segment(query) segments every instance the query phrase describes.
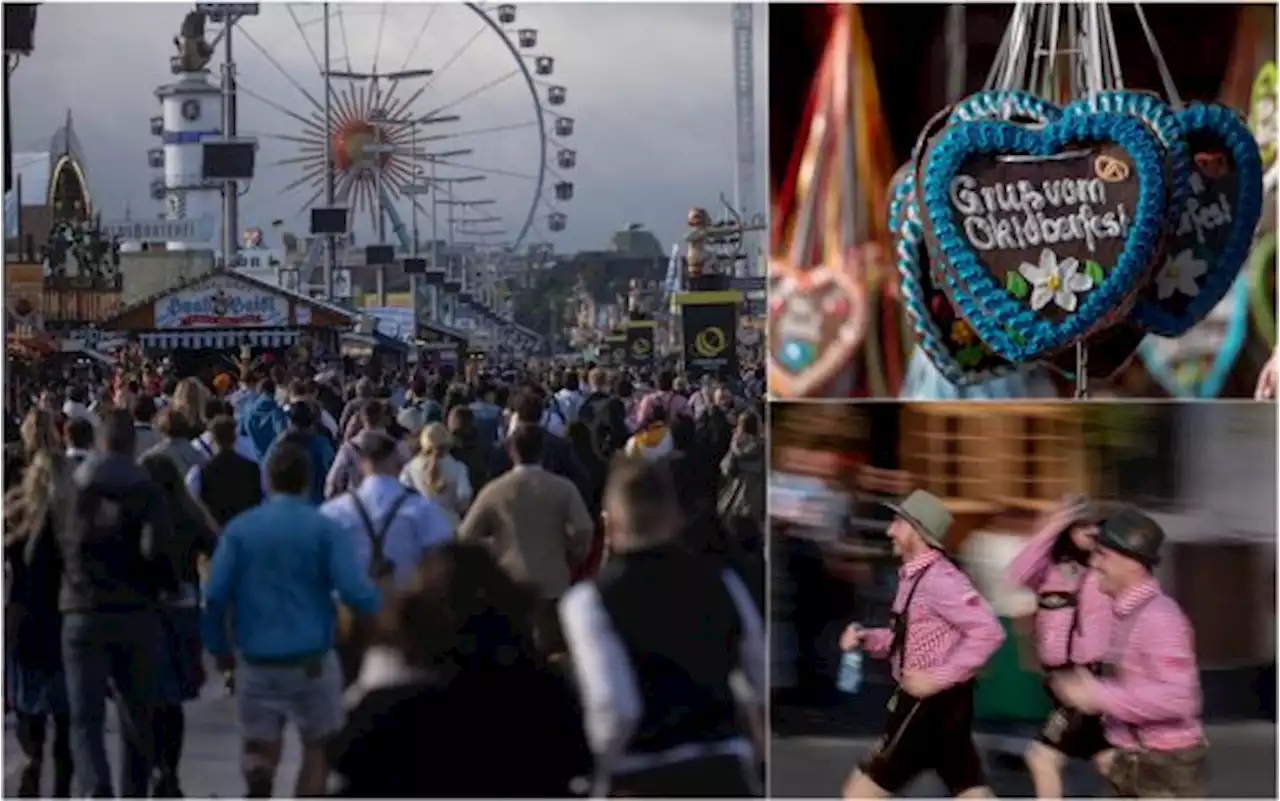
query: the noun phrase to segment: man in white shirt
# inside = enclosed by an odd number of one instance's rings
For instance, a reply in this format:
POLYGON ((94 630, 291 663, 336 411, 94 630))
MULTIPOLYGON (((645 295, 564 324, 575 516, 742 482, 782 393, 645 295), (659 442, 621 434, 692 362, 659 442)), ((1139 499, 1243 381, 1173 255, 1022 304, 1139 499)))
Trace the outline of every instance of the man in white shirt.
POLYGON ((384 434, 366 432, 362 435, 361 468, 364 478, 356 490, 343 493, 323 504, 319 510, 350 533, 358 557, 366 569, 372 560, 375 547, 380 548, 383 557, 391 563, 394 584, 402 585, 413 576, 416 565, 426 550, 453 541, 453 525, 436 503, 403 486, 397 478, 402 464, 398 443, 384 434))
MULTIPOLYGON (((226 415, 234 418, 234 411, 231 404, 218 398, 211 398, 204 404, 203 417, 204 421, 211 421, 222 415, 226 415)), ((262 466, 253 442, 247 435, 237 435, 234 449, 236 453, 262 466)), ((216 453, 211 431, 207 429, 190 443, 199 451, 211 459, 216 453)))
POLYGON ((87 393, 83 386, 73 386, 68 393, 68 397, 61 410, 64 416, 70 419, 78 418, 87 420, 95 429, 100 421, 98 416, 87 407, 87 393))
POLYGON ((576 371, 570 371, 565 375, 564 386, 554 396, 554 401, 558 404, 567 424, 576 421, 582 404, 586 398, 580 390, 579 378, 576 371))
POLYGON ((66 456, 68 461, 74 468, 87 459, 93 453, 95 432, 94 425, 85 417, 71 417, 65 425, 64 436, 67 443, 66 456))

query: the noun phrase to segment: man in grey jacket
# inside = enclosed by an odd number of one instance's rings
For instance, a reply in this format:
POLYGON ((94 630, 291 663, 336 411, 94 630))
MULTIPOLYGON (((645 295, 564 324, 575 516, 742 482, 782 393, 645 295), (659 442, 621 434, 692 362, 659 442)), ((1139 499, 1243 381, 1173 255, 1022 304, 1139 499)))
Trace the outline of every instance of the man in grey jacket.
POLYGON ((95 797, 115 797, 104 741, 105 709, 109 684, 115 687, 121 722, 122 756, 121 796, 146 797, 155 760, 154 711, 159 702, 157 664, 167 656, 157 606, 160 592, 177 587, 176 561, 170 551, 173 538, 172 519, 163 493, 134 459, 136 437, 130 412, 116 409, 105 416, 99 434, 99 449, 73 473, 74 497, 56 528, 63 562, 59 606, 63 614, 62 644, 71 719, 73 759, 81 793, 95 797))
POLYGON ((140 459, 151 454, 162 454, 172 460, 181 476, 186 476, 192 468, 201 466, 209 460, 208 455, 191 443, 192 426, 182 413, 166 407, 157 414, 156 423, 161 439, 150 448, 142 452, 140 459))

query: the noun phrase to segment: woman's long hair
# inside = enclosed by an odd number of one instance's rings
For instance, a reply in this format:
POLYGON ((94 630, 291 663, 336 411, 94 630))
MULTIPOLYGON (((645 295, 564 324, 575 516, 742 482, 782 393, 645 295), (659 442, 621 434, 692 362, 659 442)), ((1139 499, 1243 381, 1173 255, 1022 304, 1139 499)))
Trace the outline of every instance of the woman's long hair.
POLYGON ((64 456, 56 450, 45 449, 36 452, 25 468, 21 483, 10 491, 5 499, 4 526, 4 542, 5 546, 28 539, 39 532, 50 512, 56 508, 57 502, 68 497, 71 489, 69 473, 64 456))
POLYGON ((499 667, 536 664, 537 652, 533 644, 531 618, 532 594, 509 577, 486 547, 469 544, 450 543, 429 550, 418 565, 408 586, 389 600, 380 616, 376 642, 399 651, 409 667, 426 670, 447 678, 472 668, 499 667))
POLYGON ((21 426, 21 438, 23 449, 24 461, 29 463, 42 451, 62 451, 62 446, 54 413, 41 407, 34 407, 28 413, 21 426))
POLYGON ((441 462, 449 454, 453 444, 448 427, 438 422, 427 426, 421 431, 419 443, 424 463, 423 472, 425 485, 433 494, 441 494, 446 487, 441 462))
POLYGON ((205 406, 212 393, 202 382, 193 377, 189 377, 179 382, 171 400, 170 408, 173 412, 180 413, 184 419, 189 430, 189 435, 193 438, 203 432, 204 425, 207 421, 203 419, 205 406))

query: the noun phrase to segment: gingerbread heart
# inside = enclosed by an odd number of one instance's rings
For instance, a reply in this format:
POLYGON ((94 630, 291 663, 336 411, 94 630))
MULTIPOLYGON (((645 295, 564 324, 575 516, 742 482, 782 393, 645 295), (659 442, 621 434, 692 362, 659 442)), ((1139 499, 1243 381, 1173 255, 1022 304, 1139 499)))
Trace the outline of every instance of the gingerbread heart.
POLYGON ((1263 200, 1261 159, 1255 137, 1234 110, 1221 105, 1195 103, 1177 112, 1194 165, 1184 176, 1185 197, 1176 208, 1176 219, 1166 240, 1165 255, 1134 310, 1135 321, 1150 332, 1165 337, 1181 336, 1212 312, 1230 290, 1247 258, 1262 211, 1263 200))
POLYGON ((901 298, 909 323, 922 351, 944 378, 956 386, 965 387, 1007 375, 1016 369, 1014 365, 992 353, 964 320, 960 318, 939 286, 940 266, 932 263, 923 242, 923 235, 914 190, 917 168, 932 139, 950 122, 980 119, 997 119, 1044 124, 1060 116, 1058 107, 1027 92, 996 90, 976 93, 934 116, 923 130, 913 150, 912 159, 895 177, 890 197, 889 220, 894 243, 901 298))
POLYGON ((995 353, 1011 362, 1031 361, 1053 353, 1092 333, 1126 310, 1135 290, 1146 280, 1164 228, 1168 187, 1164 148, 1141 121, 1118 113, 1065 115, 1037 130, 1006 122, 982 121, 952 123, 930 147, 922 165, 921 209, 931 258, 943 260, 947 279, 942 287, 961 314, 995 353))
POLYGON ((855 356, 866 335, 867 304, 865 287, 860 277, 860 256, 855 253, 834 263, 802 269, 775 260, 770 266, 771 283, 767 323, 769 390, 778 397, 819 397, 855 356))
POLYGON ((946 296, 937 285, 927 263, 927 252, 923 245, 923 233, 913 194, 913 177, 909 173, 896 187, 890 206, 890 219, 895 222, 896 262, 902 304, 922 352, 946 380, 956 386, 964 387, 1001 377, 1015 370, 1014 365, 992 353, 964 320, 960 318, 946 296))

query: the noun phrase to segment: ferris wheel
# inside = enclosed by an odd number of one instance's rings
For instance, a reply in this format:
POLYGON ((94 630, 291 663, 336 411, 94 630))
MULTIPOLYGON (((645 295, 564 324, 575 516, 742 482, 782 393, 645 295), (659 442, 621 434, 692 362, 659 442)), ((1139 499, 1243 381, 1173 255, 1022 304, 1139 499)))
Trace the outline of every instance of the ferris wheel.
POLYGON ((456 243, 514 250, 527 240, 540 241, 567 228, 564 204, 574 197, 574 184, 566 175, 576 167, 577 153, 569 145, 576 121, 565 113, 567 88, 555 79, 555 60, 540 47, 540 31, 518 16, 516 5, 365 3, 262 4, 260 14, 235 23, 238 133, 259 139, 258 168, 246 211, 275 220, 301 219, 312 207, 325 204, 325 138, 332 152, 335 205, 348 207, 348 225, 389 244, 397 241, 407 252, 427 234, 456 243), (429 219, 430 228, 419 234, 418 217, 429 219), (333 123, 326 126, 326 99, 333 123))

